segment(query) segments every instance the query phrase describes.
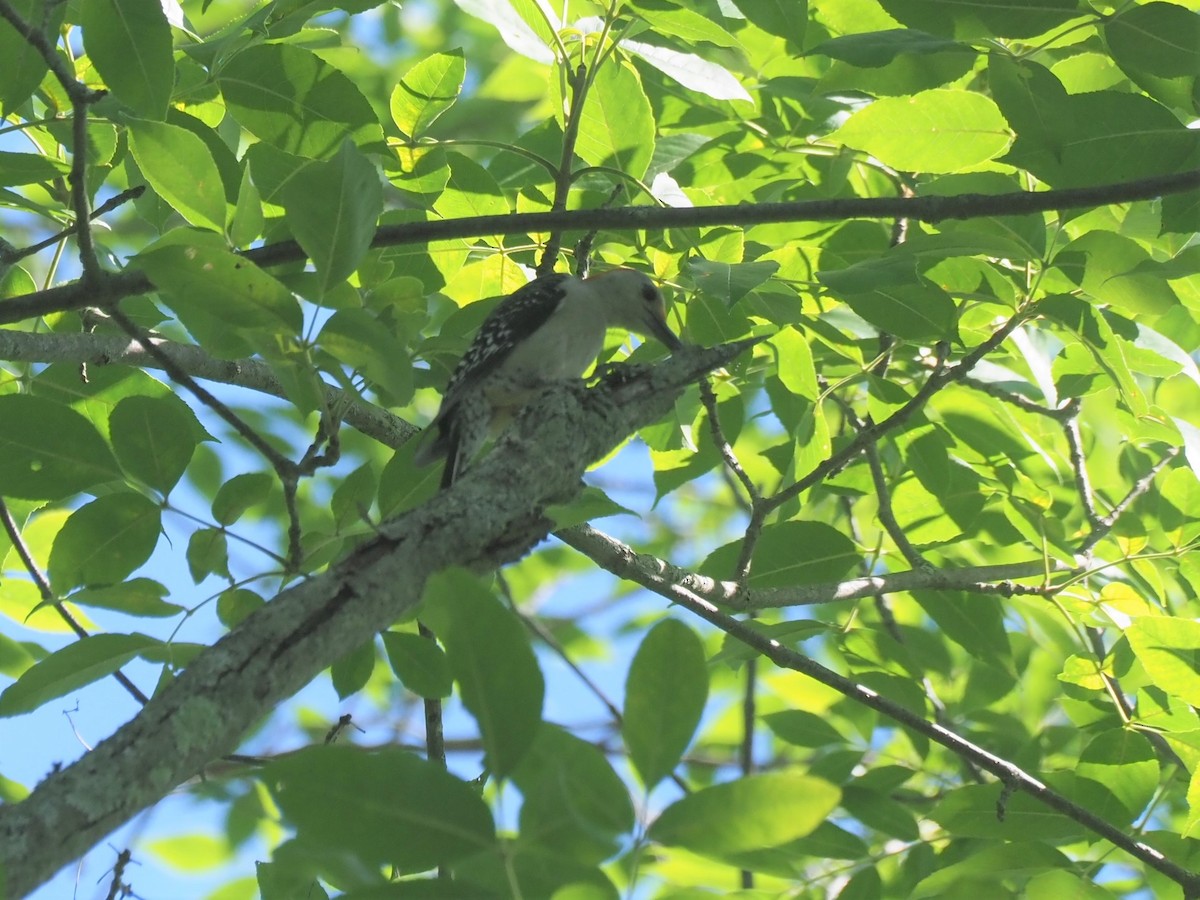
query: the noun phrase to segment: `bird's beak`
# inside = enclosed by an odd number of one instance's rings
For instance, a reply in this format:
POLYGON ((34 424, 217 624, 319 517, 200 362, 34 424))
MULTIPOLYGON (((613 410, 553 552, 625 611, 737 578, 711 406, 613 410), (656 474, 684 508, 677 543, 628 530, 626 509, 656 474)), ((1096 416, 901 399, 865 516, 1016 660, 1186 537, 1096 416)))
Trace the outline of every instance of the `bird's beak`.
POLYGON ((671 351, 681 350, 684 345, 679 337, 674 334, 666 323, 665 318, 651 313, 647 322, 649 333, 671 351))

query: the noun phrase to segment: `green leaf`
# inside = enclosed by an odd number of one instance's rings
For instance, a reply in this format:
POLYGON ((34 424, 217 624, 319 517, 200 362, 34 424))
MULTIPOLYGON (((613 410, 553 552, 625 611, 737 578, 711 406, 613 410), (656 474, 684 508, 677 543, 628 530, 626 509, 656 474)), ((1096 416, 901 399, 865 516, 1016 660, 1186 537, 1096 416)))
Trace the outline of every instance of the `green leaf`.
POLYGON ((1125 632, 1131 648, 1157 688, 1192 705, 1200 705, 1200 623, 1190 619, 1163 616, 1159 617, 1142 616, 1135 619, 1125 632))
POLYGON ((778 264, 772 261, 733 264, 692 258, 688 263, 688 270, 698 288, 706 293, 719 298, 729 305, 736 303, 752 291, 770 280, 779 269, 778 264))
MULTIPOLYGON (((834 528, 823 523, 804 521, 789 521, 765 526, 756 545, 750 575, 750 585, 756 588, 782 587, 836 581, 842 578, 860 562, 860 556, 853 542, 834 528)), ((701 570, 717 578, 727 579, 735 576, 734 568, 741 550, 741 541, 734 541, 713 551, 701 565, 701 570)))
POLYGON ((87 588, 77 591, 66 598, 68 602, 79 605, 115 610, 132 616, 153 617, 171 617, 185 612, 184 607, 162 600, 170 592, 165 586, 149 578, 135 578, 107 587, 87 588))
POLYGON ((808 19, 808 0, 737 0, 736 6, 746 17, 752 23, 768 33, 785 38, 792 47, 798 49, 802 47, 808 19))
POLYGON ((442 699, 450 696, 453 682, 447 657, 436 642, 417 634, 402 632, 384 631, 381 636, 392 668, 405 687, 421 697, 442 699))
POLYGON ((1063 868, 1056 868, 1039 873, 1025 882, 1022 892, 1022 900, 1059 900, 1068 896, 1074 900, 1112 900, 1114 894, 1103 886, 1085 877, 1063 868))
POLYGON ((369 680, 375 665, 375 649, 374 640, 366 642, 353 650, 334 663, 331 668, 332 684, 339 698, 343 700, 363 689, 369 680))
MULTIPOLYGON (((951 896, 961 896, 974 892, 986 893, 994 889, 999 879, 1018 878, 1070 866, 1069 860, 1059 851, 1044 845, 1024 840, 984 847, 960 860, 940 869, 917 884, 911 896, 916 900, 926 900, 951 896)), ((1077 896, 1073 891, 1065 896, 1077 896)))
POLYGON ((226 219, 226 199, 220 173, 208 148, 202 140, 187 129, 163 122, 132 118, 129 123, 130 149, 142 173, 155 191, 190 223, 196 226, 223 232, 226 219))
POLYGON ((393 90, 390 99, 390 110, 393 121, 402 133, 411 140, 421 137, 432 123, 454 103, 462 89, 466 68, 462 50, 457 49, 444 53, 435 53, 420 60, 402 77, 393 90))
MULTIPOLYGON (((6 116, 23 103, 38 87, 48 70, 44 57, 24 36, 19 34, 5 19, 0 18, 0 108, 6 116)), ((67 10, 64 4, 46 4, 43 0, 10 0, 11 7, 25 22, 42 22, 46 34, 58 34, 67 10)))
POLYGON ((1200 136, 1185 127, 1172 112, 1144 95, 1110 91, 1095 91, 1082 94, 1071 95, 1042 108, 1041 114, 1050 118, 1061 138, 1053 145, 1018 139, 1005 161, 1027 169, 1038 178, 1055 188, 1067 188, 1123 181, 1176 171, 1200 145, 1200 136))
POLYGON ((929 173, 950 173, 976 167, 1001 155, 1009 146, 1012 136, 1007 123, 994 102, 983 95, 948 89, 935 89, 904 97, 888 97, 877 100, 852 115, 830 138, 870 154, 896 169, 929 173))
MULTIPOLYGON (((434 210, 445 218, 457 218, 505 214, 512 211, 499 186, 487 170, 469 158, 457 153, 446 153, 446 160, 450 168, 450 177, 445 190, 434 203, 434 210)), ((487 294, 476 294, 477 298, 487 294)))
POLYGON ((1131 6, 1106 21, 1103 29, 1104 37, 1115 61, 1124 68, 1166 78, 1200 76, 1200 14, 1177 4, 1165 2, 1151 2, 1143 5, 1131 6))
POLYGON ((165 117, 175 79, 175 71, 171 30, 159 0, 87 0, 82 6, 81 32, 88 57, 115 96, 139 115, 149 119, 161 120, 165 117))
POLYGON ((1007 796, 1004 806, 1005 812, 1002 822, 997 816, 997 805, 1001 798, 1002 785, 966 785, 945 793, 929 814, 930 818, 941 825, 952 835, 960 837, 1009 840, 1016 834, 1023 839, 1062 842, 1079 839, 1083 832, 1082 827, 1063 815, 1048 808, 1026 793, 1018 791, 1007 796))
POLYGON ((446 617, 446 624, 435 626, 462 696, 463 703, 479 724, 489 770, 500 778, 509 775, 532 744, 540 727, 545 685, 526 632, 512 613, 505 609, 477 579, 460 570, 453 570, 431 578, 426 588, 426 604, 438 609, 438 615, 446 617))
POLYGON ((246 247, 255 241, 263 230, 265 223, 262 198, 257 187, 252 180, 250 167, 248 163, 243 168, 237 196, 237 203, 230 223, 229 236, 234 245, 240 248, 246 247))
POLYGON ((218 82, 230 111, 236 120, 259 138, 286 152, 315 159, 332 157, 348 138, 359 146, 382 141, 382 130, 368 101, 347 76, 311 52, 297 47, 272 43, 252 47, 237 54, 219 71, 218 82))
POLYGON ((28 669, 0 695, 0 716, 6 717, 33 711, 47 702, 90 684, 116 671, 144 650, 160 646, 162 641, 140 634, 98 634, 82 638, 49 655, 28 669))
POLYGON ((720 47, 737 48, 740 42, 733 35, 719 24, 701 12, 684 7, 670 7, 666 8, 644 7, 639 4, 636 10, 636 15, 651 25, 658 34, 670 35, 685 43, 706 42, 720 47))
POLYGON ((554 62, 554 54, 549 48, 551 38, 550 31, 539 10, 531 9, 530 0, 458 0, 458 4, 464 11, 485 21, 497 29, 505 44, 518 53, 539 63, 548 64, 554 62))
POLYGON ((366 754, 357 748, 333 746, 309 747, 272 763, 263 773, 286 819, 295 826, 302 841, 346 853, 371 865, 395 864, 404 872, 425 871, 492 848, 496 839, 491 814, 476 790, 436 765, 402 751, 390 749, 366 754))
POLYGON ((922 29, 928 32, 967 38, 979 36, 1025 38, 1039 35, 1081 15, 1077 0, 1007 0, 1003 3, 964 3, 959 0, 880 0, 880 5, 893 17, 909 27, 922 29))
POLYGON ((263 503, 268 497, 275 481, 268 473, 252 472, 238 474, 223 482, 218 489, 212 503, 212 514, 217 523, 224 526, 233 524, 250 509, 263 503))
POLYGON ((194 581, 198 584, 210 575, 215 574, 228 577, 228 550, 225 532, 216 528, 203 528, 193 532, 189 539, 186 554, 189 571, 194 581))
POLYGON ((549 504, 544 513, 553 519, 556 529, 571 527, 596 519, 619 515, 637 515, 634 511, 619 504, 598 488, 586 485, 580 494, 567 504, 549 504))
POLYGON ((63 177, 69 170, 69 166, 62 161, 36 154, 0 151, 0 186, 16 186, 48 181, 63 177))
POLYGON ((863 788, 853 784, 843 787, 842 807, 864 825, 880 833, 906 841, 917 841, 920 837, 917 822, 909 806, 879 791, 863 788))
POLYGON ((1076 774, 1105 785, 1123 805, 1123 809, 1113 811, 1105 817, 1108 821, 1126 823, 1140 815, 1152 798, 1159 783, 1160 767, 1153 748, 1146 736, 1130 729, 1120 728, 1100 733, 1091 740, 1080 755, 1076 774))
POLYGON ((375 168, 352 143, 346 141, 334 157, 325 162, 317 162, 304 169, 303 177, 288 182, 279 193, 286 210, 288 226, 317 269, 322 294, 348 278, 363 260, 374 236, 377 221, 383 209, 382 188, 375 168))
POLYGON ((763 716, 763 720, 774 734, 782 740, 799 747, 814 748, 845 743, 846 738, 823 717, 803 710, 786 710, 763 716))
POLYGON ((302 326, 301 312, 296 300, 283 284, 251 262, 229 251, 219 235, 174 231, 135 257, 135 264, 148 276, 158 289, 166 293, 173 308, 188 328, 193 317, 219 322, 226 328, 259 329, 272 333, 286 328, 285 334, 298 334, 302 326))
POLYGON ((641 178, 646 172, 655 147, 655 123, 652 110, 638 77, 632 68, 625 65, 607 64, 598 70, 583 110, 576 148, 577 153, 587 164, 615 168, 634 178, 641 178))
POLYGON ((177 396, 168 395, 163 397, 133 396, 120 400, 109 417, 109 428, 115 454, 125 471, 167 496, 184 473, 198 443, 195 416, 177 396))
POLYGON ((927 591, 915 591, 913 596, 934 621, 938 629, 965 649, 980 663, 986 661, 999 667, 1004 667, 1012 653, 1004 623, 1004 607, 996 598, 983 595, 971 595, 955 592, 927 591))
POLYGON ((917 285, 898 285, 860 294, 845 294, 841 297, 854 312, 884 332, 909 340, 938 340, 952 336, 957 316, 957 309, 951 296, 935 284, 927 281, 917 285))
POLYGON ((789 770, 751 776, 705 788, 687 796, 668 807, 650 827, 649 836, 658 843, 681 847, 702 855, 719 859, 728 855, 777 847, 809 834, 826 820, 840 802, 840 790, 830 782, 789 770))
POLYGON ((540 843, 580 862, 595 865, 612 856, 620 847, 617 837, 631 832, 635 822, 634 811, 628 789, 599 749, 559 727, 544 725, 528 753, 514 773, 513 778, 523 797, 520 815, 521 836, 537 835, 540 843))
POLYGON ((622 733, 632 763, 646 787, 652 788, 676 767, 693 736, 702 716, 708 695, 708 675, 703 645, 693 630, 678 620, 665 618, 645 636, 631 664, 627 678, 622 733))
POLYGON ((107 585, 120 582, 148 560, 157 544, 161 528, 161 511, 157 505, 140 494, 116 493, 101 497, 83 506, 71 514, 58 533, 49 557, 49 576, 56 593, 62 594, 78 586, 107 585))
POLYGON ((376 389, 385 392, 387 406, 408 404, 413 395, 412 367, 406 346, 375 316, 365 310, 343 309, 334 313, 323 326, 318 340, 321 347, 343 364, 366 376, 376 389))
POLYGON ((232 629, 238 625, 265 603, 262 597, 250 590, 238 588, 234 588, 222 592, 218 598, 217 605, 217 617, 225 627, 232 629))
POLYGON ((230 862, 233 855, 233 849, 225 838, 207 834, 186 834, 150 840, 145 843, 148 850, 177 871, 193 873, 205 872, 230 862))
MULTIPOLYGON (((1106 320, 1094 307, 1074 296, 1052 295, 1042 301, 1040 308, 1044 314, 1061 322, 1076 333, 1098 366, 1087 366, 1088 371, 1095 373, 1097 369, 1107 375, 1120 391, 1121 397, 1131 412, 1139 416, 1146 415, 1149 407, 1144 393, 1131 372, 1126 360, 1122 340, 1116 336, 1106 320)), ((1073 349, 1069 344, 1066 351, 1073 349)))
POLYGON ((638 57, 689 90, 700 93, 717 100, 739 100, 753 102, 753 98, 727 68, 696 55, 638 41, 622 40, 621 45, 622 49, 634 56, 638 57))
POLYGON ((378 487, 374 470, 370 463, 360 466, 347 475, 335 489, 330 500, 330 510, 339 528, 360 523, 369 517, 369 512, 374 502, 378 487))
POLYGON ((120 470, 108 446, 90 422, 73 409, 44 398, 16 394, 0 396, 0 496, 28 499, 56 500, 102 483, 121 478, 120 470))
POLYGON ((794 394, 815 401, 820 395, 812 353, 805 335, 797 329, 790 327, 777 332, 768 342, 776 351, 778 377, 785 388, 794 394))
POLYGON ((861 67, 878 68, 891 63, 897 56, 905 54, 928 54, 939 53, 949 50, 974 53, 974 49, 963 43, 934 36, 921 31, 904 29, 887 30, 839 36, 819 43, 806 52, 811 55, 824 55, 861 67))

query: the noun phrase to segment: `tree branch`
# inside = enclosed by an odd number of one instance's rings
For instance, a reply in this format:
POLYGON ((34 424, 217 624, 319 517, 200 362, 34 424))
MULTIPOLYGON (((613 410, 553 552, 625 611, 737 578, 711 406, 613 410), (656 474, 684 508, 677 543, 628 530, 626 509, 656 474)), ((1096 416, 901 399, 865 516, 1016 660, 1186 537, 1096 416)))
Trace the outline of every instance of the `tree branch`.
MULTIPOLYGON (((460 238, 516 235, 556 230, 612 229, 621 231, 725 225, 746 225, 809 221, 840 221, 850 218, 893 219, 899 217, 930 222, 1072 209, 1153 199, 1168 194, 1200 189, 1200 169, 1139 180, 1075 189, 986 194, 889 198, 860 198, 684 208, 633 207, 494 215, 383 226, 377 230, 371 246, 378 248, 460 238)), ((57 311, 98 305, 154 290, 148 278, 138 271, 107 274, 88 288, 78 281, 0 301, 0 324, 8 324, 57 311)), ((305 260, 304 252, 295 241, 285 241, 246 251, 244 256, 262 267, 305 260)))
POLYGON ((541 512, 546 505, 574 496, 587 465, 607 454, 630 433, 668 413, 679 393, 704 372, 726 364, 757 341, 743 341, 709 349, 689 349, 652 368, 620 367, 590 390, 581 383, 550 388, 525 410, 497 448, 454 485, 425 504, 382 525, 376 534, 328 571, 284 591, 192 661, 183 674, 152 699, 136 717, 75 764, 52 774, 19 804, 0 806, 0 864, 10 896, 23 896, 116 827, 217 758, 233 750, 248 727, 349 650, 362 644, 416 605, 427 577, 454 564, 485 571, 521 557, 548 533, 551 523, 541 512))
MULTIPOLYGON (((1013 763, 995 755, 941 725, 930 722, 897 703, 756 631, 753 627, 724 613, 707 600, 682 585, 659 582, 647 586, 765 656, 777 665, 806 675, 851 699, 877 711, 959 755, 1000 778, 1007 787, 1024 791, 1042 803, 1102 837, 1183 887, 1188 897, 1200 893, 1200 876, 1170 861, 1159 851, 1129 836, 1103 818, 1071 801, 1013 763)), ((616 559, 637 557, 633 550, 608 537, 607 542, 616 559)))
MULTIPOLYGON (((54 363, 84 363, 92 366, 123 365, 162 370, 161 358, 150 353, 142 342, 114 334, 50 333, 38 334, 0 329, 0 359, 23 362, 54 363)), ((245 388, 281 398, 287 398, 283 386, 267 364, 257 359, 222 360, 214 358, 197 346, 153 338, 151 343, 183 371, 196 378, 245 388)), ((343 410, 342 420, 364 434, 392 448, 397 448, 420 432, 414 425, 337 387, 325 385, 324 396, 326 408, 343 410)))
MULTIPOLYGON (((839 582, 748 590, 737 582, 720 580, 688 571, 655 556, 636 552, 621 542, 585 524, 555 531, 555 536, 613 574, 661 594, 678 586, 705 600, 738 611, 746 611, 823 604, 879 596, 890 593, 918 590, 950 590, 977 593, 1022 593, 1021 585, 1011 584, 1013 579, 1044 578, 1048 575, 1045 560, 955 569, 922 568, 881 575, 866 576, 839 582)), ((1057 574, 1075 574, 1079 570, 1055 563, 1050 572, 1057 574)))

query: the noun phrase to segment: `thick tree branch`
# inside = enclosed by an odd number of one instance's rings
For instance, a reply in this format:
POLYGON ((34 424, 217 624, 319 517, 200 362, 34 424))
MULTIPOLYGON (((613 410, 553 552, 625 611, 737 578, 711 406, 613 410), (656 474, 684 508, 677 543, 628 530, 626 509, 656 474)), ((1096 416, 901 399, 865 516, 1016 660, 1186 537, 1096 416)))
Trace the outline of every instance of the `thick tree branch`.
MULTIPOLYGON (((1163 195, 1200 189, 1200 169, 1128 182, 1076 189, 945 196, 886 198, 860 198, 684 208, 633 207, 499 215, 422 222, 380 227, 371 245, 376 248, 491 235, 502 236, 561 230, 609 229, 622 231, 724 225, 747 225, 810 221, 839 221, 850 218, 894 219, 898 217, 929 222, 1063 210, 1155 199, 1163 195)), ((0 324, 9 324, 53 312, 102 305, 154 289, 143 273, 129 271, 102 277, 89 287, 77 282, 0 301, 0 324)), ((305 255, 296 242, 286 241, 246 251, 245 257, 264 267, 305 259, 305 255)))
POLYGON ((755 341, 744 341, 709 349, 689 349, 650 369, 618 368, 593 389, 573 384, 549 390, 522 414, 506 438, 451 489, 379 528, 378 533, 330 570, 284 591, 201 655, 130 722, 75 764, 51 775, 21 803, 0 807, 0 870, 6 873, 9 896, 25 895, 120 824, 219 757, 233 750, 248 727, 330 664, 415 607, 428 576, 453 564, 486 571, 520 557, 547 534, 551 526, 542 508, 575 495, 587 465, 609 453, 625 436, 668 413, 679 393, 703 373, 726 364, 755 341))

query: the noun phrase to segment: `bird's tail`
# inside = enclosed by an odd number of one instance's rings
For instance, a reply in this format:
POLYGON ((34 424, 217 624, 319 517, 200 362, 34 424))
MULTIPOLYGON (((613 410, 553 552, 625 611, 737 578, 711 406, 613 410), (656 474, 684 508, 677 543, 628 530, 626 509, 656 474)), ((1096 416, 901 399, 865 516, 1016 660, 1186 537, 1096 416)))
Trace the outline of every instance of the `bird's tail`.
POLYGON ((459 449, 461 444, 455 422, 455 416, 438 416, 420 435, 414 457, 414 463, 419 466, 429 465, 445 457, 445 466, 440 487, 445 488, 452 484, 457 475, 461 462, 459 449))

